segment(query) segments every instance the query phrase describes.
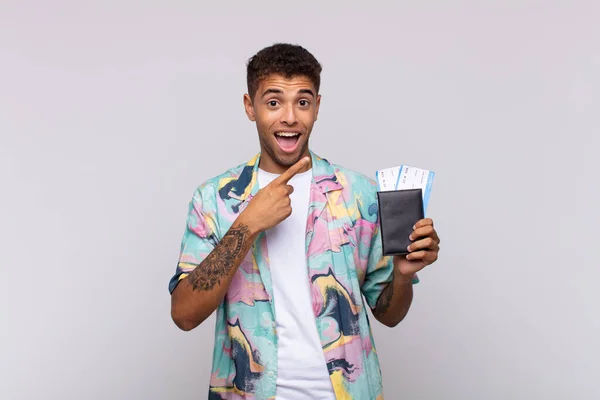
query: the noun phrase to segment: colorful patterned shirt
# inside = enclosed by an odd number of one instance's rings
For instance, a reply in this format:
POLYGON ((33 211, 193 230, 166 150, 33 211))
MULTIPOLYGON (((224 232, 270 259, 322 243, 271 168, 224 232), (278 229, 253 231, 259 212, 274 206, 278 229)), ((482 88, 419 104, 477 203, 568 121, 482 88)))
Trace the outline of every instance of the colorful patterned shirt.
MULTIPOLYGON (((383 400, 382 377, 366 307, 375 308, 378 297, 392 278, 393 268, 392 257, 382 257, 381 240, 378 222, 377 187, 375 181, 360 174, 330 163, 311 151, 313 177, 311 184, 306 236, 307 279, 310 283, 314 316, 328 370, 337 399, 383 400)), ((217 310, 212 370, 209 387, 209 399, 275 399, 276 390, 278 337, 276 331, 274 302, 265 233, 261 232, 237 271, 224 298, 217 310)), ((190 204, 176 272, 169 284, 169 292, 210 253, 259 189, 257 175, 260 153, 249 162, 233 168, 201 185, 195 192, 190 204)), ((416 275, 412 283, 419 282, 416 275)))

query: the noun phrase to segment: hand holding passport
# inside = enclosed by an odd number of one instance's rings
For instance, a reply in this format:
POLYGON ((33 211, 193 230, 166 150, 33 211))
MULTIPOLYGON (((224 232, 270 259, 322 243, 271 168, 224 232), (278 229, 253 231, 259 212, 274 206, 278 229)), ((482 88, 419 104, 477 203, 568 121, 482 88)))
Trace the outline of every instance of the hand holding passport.
MULTIPOLYGON (((415 224, 424 219, 435 174, 434 172, 405 165, 377 171, 379 217, 382 241, 383 256, 405 255, 409 254, 408 247, 412 242, 409 238, 414 230, 415 224)), ((435 239, 438 237, 434 230, 435 239)))

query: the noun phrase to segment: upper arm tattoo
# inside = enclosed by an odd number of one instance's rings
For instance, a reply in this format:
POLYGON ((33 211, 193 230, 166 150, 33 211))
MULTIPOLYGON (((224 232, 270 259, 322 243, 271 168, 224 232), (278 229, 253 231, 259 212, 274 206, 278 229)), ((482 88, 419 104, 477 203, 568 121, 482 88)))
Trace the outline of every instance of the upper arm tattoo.
POLYGON ((374 315, 379 317, 385 314, 391 305, 394 292, 394 280, 392 277, 392 281, 388 284, 379 297, 377 301, 375 309, 373 311, 374 315))

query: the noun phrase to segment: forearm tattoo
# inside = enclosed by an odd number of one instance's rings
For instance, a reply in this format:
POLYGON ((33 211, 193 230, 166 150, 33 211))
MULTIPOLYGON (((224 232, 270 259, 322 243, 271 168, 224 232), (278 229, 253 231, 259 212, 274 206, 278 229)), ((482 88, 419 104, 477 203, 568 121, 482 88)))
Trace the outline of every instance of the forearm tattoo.
POLYGON ((250 235, 248 227, 244 225, 240 225, 230 229, 224 236, 221 241, 203 261, 198 267, 193 270, 189 277, 189 281, 193 290, 210 291, 221 282, 222 279, 228 275, 235 264, 237 257, 243 257, 248 250, 250 244, 248 239, 250 235))
POLYGON ((373 313, 377 316, 381 316, 385 314, 391 305, 394 292, 394 280, 392 277, 392 280, 386 287, 382 293, 377 300, 376 307, 373 313))

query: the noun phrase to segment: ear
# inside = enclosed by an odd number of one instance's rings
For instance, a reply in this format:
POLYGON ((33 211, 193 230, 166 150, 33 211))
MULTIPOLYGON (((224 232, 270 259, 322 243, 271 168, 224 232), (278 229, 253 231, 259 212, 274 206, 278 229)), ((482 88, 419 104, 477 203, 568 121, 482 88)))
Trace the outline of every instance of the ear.
POLYGON ((316 103, 315 120, 315 122, 318 118, 318 115, 320 106, 321 98, 321 94, 317 95, 316 103))
POLYGON ((248 94, 244 94, 244 98, 243 99, 245 111, 250 121, 256 121, 254 109, 252 101, 249 95, 248 94))

